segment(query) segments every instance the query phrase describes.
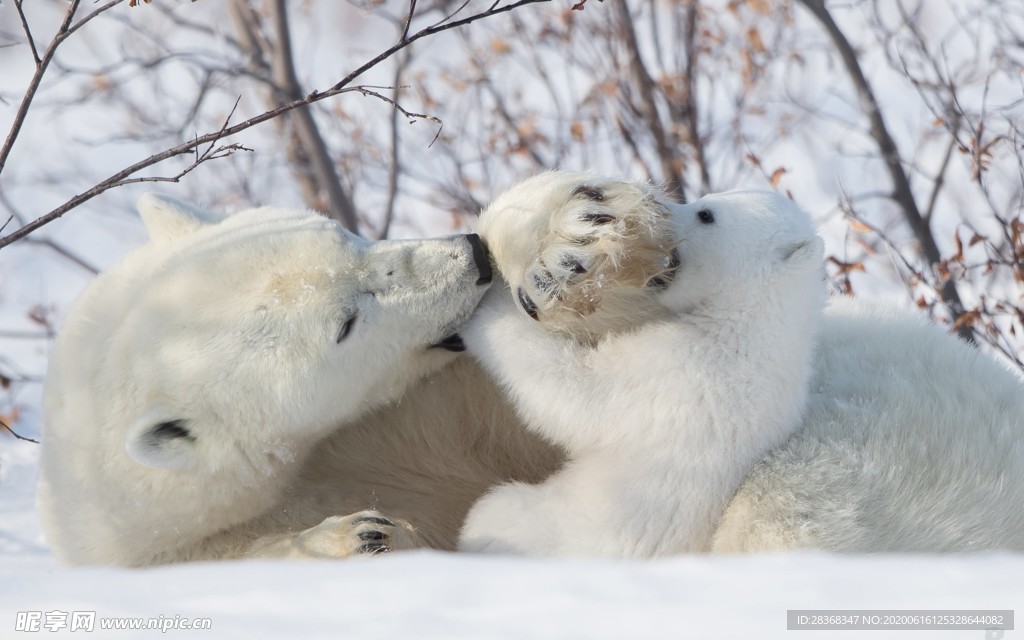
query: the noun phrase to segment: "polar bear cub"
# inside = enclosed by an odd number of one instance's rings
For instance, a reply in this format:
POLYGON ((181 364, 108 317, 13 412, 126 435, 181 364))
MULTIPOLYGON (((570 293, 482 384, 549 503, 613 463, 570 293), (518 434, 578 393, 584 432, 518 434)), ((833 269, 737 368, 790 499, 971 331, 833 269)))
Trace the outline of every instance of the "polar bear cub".
POLYGON ((514 295, 495 287, 463 334, 469 351, 502 383, 530 429, 568 451, 567 466, 540 485, 512 483, 499 486, 479 500, 468 514, 459 547, 470 551, 638 557, 707 550, 728 502, 754 465, 798 428, 806 402, 814 336, 826 296, 822 270, 822 245, 808 216, 783 197, 769 192, 737 191, 709 196, 688 205, 669 205, 656 191, 633 183, 552 172, 527 181, 500 197, 481 217, 480 229, 514 295), (630 331, 605 331, 644 288, 646 306, 632 311, 654 320, 630 331), (515 214, 516 209, 548 212, 541 218, 515 214))

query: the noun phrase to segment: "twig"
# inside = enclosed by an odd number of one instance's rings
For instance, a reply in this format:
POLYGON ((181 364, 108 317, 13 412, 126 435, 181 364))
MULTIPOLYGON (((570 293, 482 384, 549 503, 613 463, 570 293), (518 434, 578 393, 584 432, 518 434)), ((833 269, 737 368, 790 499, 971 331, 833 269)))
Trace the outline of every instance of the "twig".
POLYGON ((952 157, 952 154, 958 143, 955 136, 951 136, 950 141, 936 176, 930 196, 924 213, 924 217, 926 221, 930 222, 940 194, 945 182, 946 171, 952 157))
POLYGON ((51 239, 47 238, 40 239, 32 237, 25 239, 25 242, 47 247, 84 270, 94 275, 99 274, 100 269, 74 253, 65 247, 51 239))
MULTIPOLYGON (((0 331, 0 339, 17 339, 40 340, 47 340, 53 338, 55 335, 49 332, 25 331, 12 331, 0 331)), ((6 375, 0 374, 0 379, 8 379, 6 375)))
POLYGON ((32 55, 37 67, 38 68, 41 63, 37 48, 26 17, 23 10, 23 0, 14 0, 14 4, 22 24, 22 27, 27 39, 32 55))
POLYGON ((369 89, 365 86, 358 86, 351 88, 366 96, 371 96, 379 99, 389 104, 407 118, 411 121, 422 119, 430 121, 438 125, 438 129, 434 137, 428 147, 432 145, 438 138, 443 127, 443 123, 438 117, 409 111, 393 100, 384 95, 369 89))
MULTIPOLYGON (((225 145, 214 148, 220 137, 212 139, 206 150, 200 155, 198 145, 194 149, 195 153, 193 162, 175 176, 169 177, 144 177, 120 180, 111 187, 147 182, 169 182, 176 183, 204 162, 229 156, 238 151, 246 151, 251 152, 253 150, 237 143, 225 145)), ((222 132, 226 129, 240 102, 241 96, 239 96, 225 119, 220 131, 222 132)))
MULTIPOLYGON (((395 208, 398 192, 400 172, 400 160, 399 147, 400 135, 398 123, 399 113, 398 108, 394 108, 391 113, 390 124, 390 163, 388 175, 388 191, 384 214, 384 222, 378 235, 378 239, 386 239, 390 232, 390 228, 394 218, 395 208)), ((396 63, 393 79, 393 103, 397 104, 400 95, 402 78, 409 57, 406 53, 399 57, 396 63)), ((406 31, 408 27, 408 21, 405 26, 406 31)), ((412 11, 410 9, 410 21, 412 11)))
POLYGON ((39 445, 39 441, 26 437, 22 436, 15 431, 8 425, 2 420, 0 420, 0 426, 11 434, 17 439, 20 440, 34 443, 39 445))
POLYGON ((2 174, 4 167, 25 120, 30 107, 44 75, 58 48, 69 32, 70 25, 81 0, 71 0, 61 25, 41 58, 37 58, 36 70, 31 79, 14 118, 11 128, 0 151, 0 174, 2 174))
POLYGON ((430 26, 435 27, 445 23, 452 19, 454 16, 462 12, 463 9, 469 4, 471 0, 464 0, 464 2, 452 12, 448 14, 443 18, 430 26))
MULTIPOLYGON (((24 239, 26 243, 41 245, 49 248, 85 270, 93 274, 98 274, 100 270, 84 259, 62 245, 50 238, 39 238, 31 237, 24 239)), ((0 229, 1 234, 11 220, 17 220, 19 224, 24 224, 24 219, 10 200, 4 190, 0 189, 0 204, 3 204, 10 213, 8 220, 0 229)))
POLYGON ((417 0, 410 0, 410 6, 401 37, 400 42, 407 40, 411 24, 416 10, 417 0))

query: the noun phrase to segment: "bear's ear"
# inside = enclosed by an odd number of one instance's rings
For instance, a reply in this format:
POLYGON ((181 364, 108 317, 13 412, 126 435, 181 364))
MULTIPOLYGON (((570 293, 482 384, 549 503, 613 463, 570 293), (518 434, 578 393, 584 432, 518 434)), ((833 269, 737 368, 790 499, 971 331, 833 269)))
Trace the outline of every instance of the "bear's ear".
POLYGON ((165 407, 157 407, 147 411, 132 424, 126 435, 125 449, 129 456, 138 463, 151 468, 179 471, 188 471, 194 469, 198 462, 198 453, 196 449, 197 436, 190 428, 189 421, 174 417, 165 407))
POLYGON ((169 196, 153 193, 145 193, 138 199, 137 208, 151 240, 158 242, 176 239, 194 232, 207 225, 215 224, 221 221, 221 217, 169 196))
POLYGON ((780 263, 792 267, 800 267, 811 264, 820 265, 824 258, 824 244, 820 237, 816 235, 809 238, 803 238, 784 242, 776 252, 780 263))

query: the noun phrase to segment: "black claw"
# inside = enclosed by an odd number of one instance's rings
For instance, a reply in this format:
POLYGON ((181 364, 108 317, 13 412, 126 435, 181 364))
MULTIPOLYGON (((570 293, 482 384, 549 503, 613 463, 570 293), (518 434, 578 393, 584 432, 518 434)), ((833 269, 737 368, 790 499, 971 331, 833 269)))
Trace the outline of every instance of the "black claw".
POLYGON ((365 541, 372 540, 383 540, 389 537, 388 535, 382 532, 373 530, 359 532, 358 536, 360 539, 365 541))
POLYGON ((601 225, 615 221, 615 217, 611 215, 598 212, 587 212, 582 215, 583 220, 594 224, 601 225))
POLYGON ((385 518, 376 516, 361 516, 354 519, 352 524, 371 523, 384 526, 394 526, 394 523, 385 518))
POLYGON ((538 320, 538 312, 537 307, 533 300, 524 292, 522 288, 518 288, 517 295, 518 299, 524 311, 534 320, 538 320))
POLYGON ((389 552, 392 550, 388 545, 380 543, 368 543, 359 547, 355 552, 362 554, 370 554, 375 555, 389 552))
POLYGON ((665 268, 665 271, 658 275, 653 277, 646 282, 648 287, 663 289, 667 287, 671 282, 681 263, 680 257, 677 249, 673 249, 665 268))
POLYGON ((604 201, 604 194, 600 189, 587 185, 581 185, 574 190, 572 194, 574 196, 582 196, 594 201, 604 201))
POLYGON ((545 270, 542 274, 533 274, 533 280, 536 287, 540 290, 546 292, 551 291, 554 287, 555 280, 550 271, 545 270))
POLYGON ((587 273, 587 270, 580 261, 570 258, 566 258, 560 261, 560 265, 575 274, 582 274, 587 273))
POLYGON ((673 248, 670 254, 670 258, 669 263, 666 268, 671 272, 675 272, 679 267, 681 263, 681 259, 677 248, 673 248))

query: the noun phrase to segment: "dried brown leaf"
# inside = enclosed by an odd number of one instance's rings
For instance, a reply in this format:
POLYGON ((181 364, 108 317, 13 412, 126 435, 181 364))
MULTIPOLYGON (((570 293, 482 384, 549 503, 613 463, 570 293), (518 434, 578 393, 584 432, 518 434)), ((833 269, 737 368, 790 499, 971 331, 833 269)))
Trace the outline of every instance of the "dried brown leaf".
POLYGON ((848 222, 851 229, 857 232, 864 233, 872 233, 874 230, 870 226, 859 220, 851 217, 852 218, 848 218, 848 222))
POLYGON ((770 179, 770 183, 773 188, 777 187, 783 175, 787 173, 787 169, 783 167, 778 167, 772 172, 770 179))
POLYGON ((751 27, 747 32, 747 38, 752 49, 758 53, 762 54, 767 52, 760 34, 756 27, 751 27))

